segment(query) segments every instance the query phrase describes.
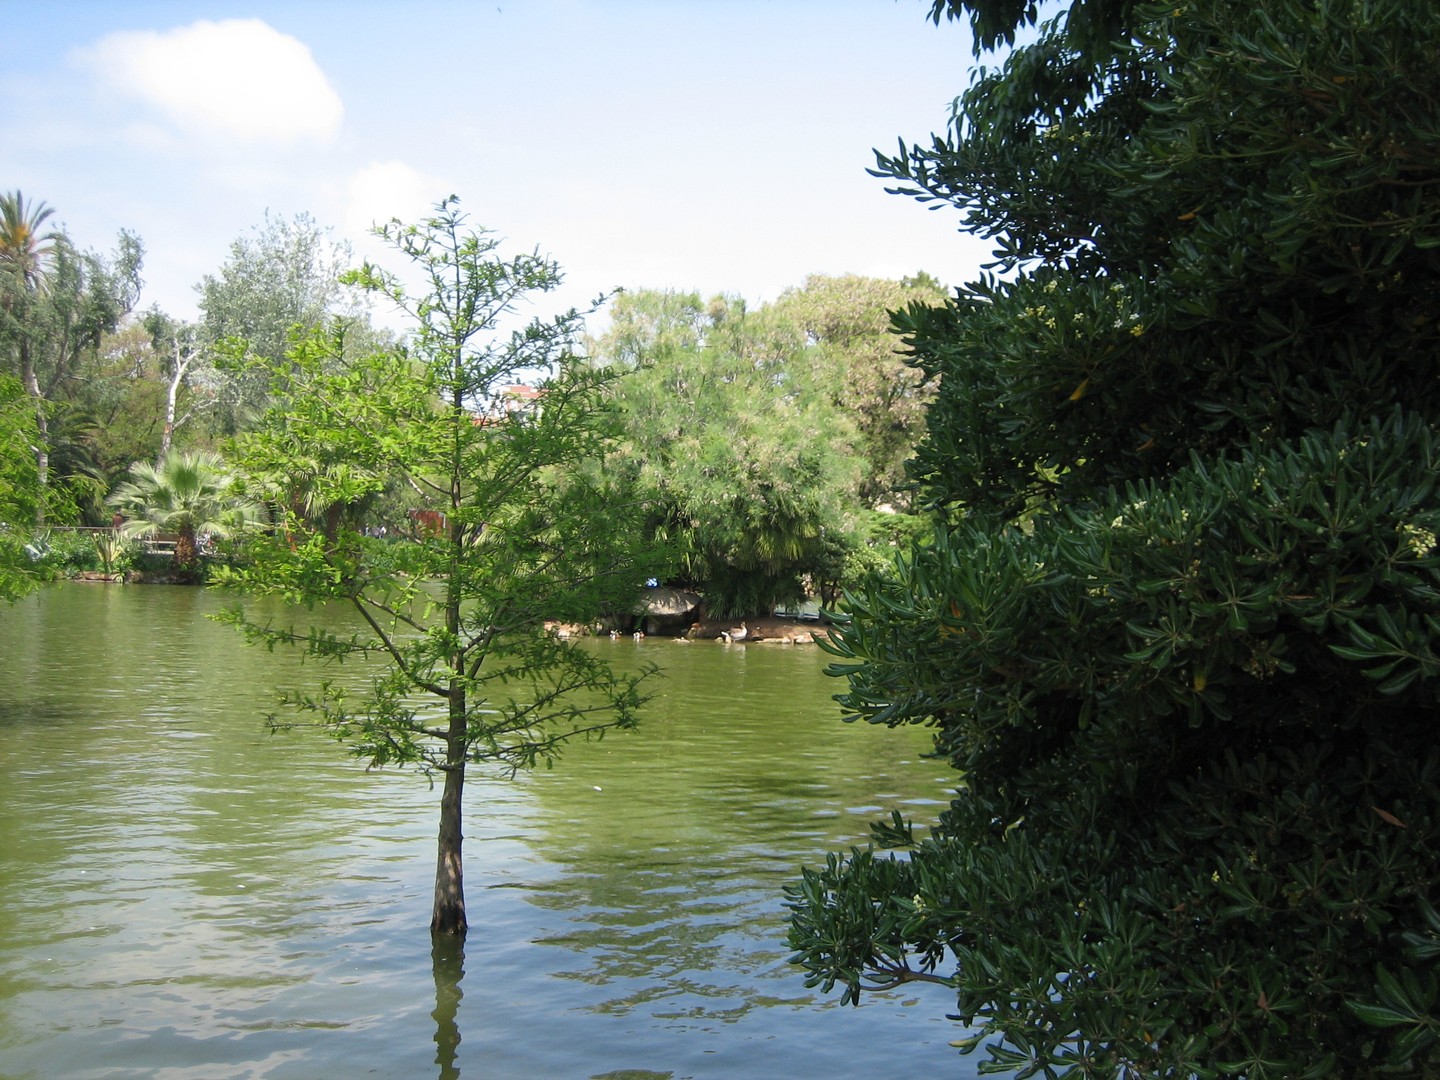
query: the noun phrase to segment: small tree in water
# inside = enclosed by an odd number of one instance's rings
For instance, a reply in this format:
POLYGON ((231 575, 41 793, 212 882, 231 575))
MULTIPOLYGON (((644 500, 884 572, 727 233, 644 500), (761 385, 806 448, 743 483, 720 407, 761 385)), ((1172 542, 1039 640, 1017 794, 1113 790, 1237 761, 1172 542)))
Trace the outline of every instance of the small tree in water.
POLYGON ((443 780, 432 933, 462 935, 467 930, 462 871, 462 798, 467 765, 487 761, 514 772, 554 758, 565 741, 634 726, 648 670, 621 675, 586 648, 545 631, 544 619, 585 620, 604 609, 630 608, 646 575, 625 520, 625 499, 607 482, 601 461, 611 431, 602 391, 612 377, 574 353, 583 318, 575 311, 510 327, 521 299, 554 289, 562 280, 557 265, 534 254, 505 259, 487 232, 469 230, 453 196, 418 226, 394 222, 376 231, 408 259, 425 283, 425 295, 412 299, 395 278, 367 264, 350 281, 393 300, 414 323, 407 347, 348 359, 336 334, 312 336, 291 351, 287 370, 270 370, 272 403, 259 430, 240 439, 241 461, 256 484, 277 492, 303 485, 305 500, 280 498, 282 523, 254 547, 252 562, 227 580, 302 604, 337 598, 353 606, 365 628, 352 636, 256 624, 235 608, 224 617, 267 645, 292 644, 323 660, 376 654, 386 661, 358 700, 331 682, 318 693, 286 696, 373 766, 414 765, 443 780), (414 542, 390 543, 368 537, 345 510, 400 482, 419 498, 427 524, 414 542), (522 408, 515 386, 543 376, 522 408))

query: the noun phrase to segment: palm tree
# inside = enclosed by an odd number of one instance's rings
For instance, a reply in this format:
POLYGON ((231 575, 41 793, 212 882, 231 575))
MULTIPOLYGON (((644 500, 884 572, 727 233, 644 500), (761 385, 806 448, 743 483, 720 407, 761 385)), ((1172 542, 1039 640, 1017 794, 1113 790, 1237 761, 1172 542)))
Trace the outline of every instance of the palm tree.
POLYGON ((122 525, 122 532, 134 538, 164 532, 176 535, 175 561, 178 568, 192 570, 198 558, 197 536, 207 533, 223 539, 258 519, 258 507, 235 490, 233 478, 218 455, 204 451, 192 454, 170 453, 158 467, 147 462, 134 463, 129 471, 130 480, 122 483, 106 502, 131 518, 122 525))
POLYGON ((60 234, 54 231, 41 233, 44 224, 53 214, 53 209, 43 202, 27 204, 21 192, 0 194, 0 267, 17 276, 19 284, 28 292, 33 293, 42 290, 47 260, 53 253, 60 234))
MULTIPOLYGON (((53 212, 44 202, 27 204, 21 191, 0 194, 0 309, 4 316, 3 334, 16 339, 21 380, 36 409, 38 432, 36 451, 38 477, 42 495, 48 483, 48 426, 45 408, 30 348, 30 332, 25 323, 30 303, 45 287, 48 264, 62 238, 57 231, 41 232, 53 212)), ((37 502, 37 524, 44 525, 44 497, 37 502)))

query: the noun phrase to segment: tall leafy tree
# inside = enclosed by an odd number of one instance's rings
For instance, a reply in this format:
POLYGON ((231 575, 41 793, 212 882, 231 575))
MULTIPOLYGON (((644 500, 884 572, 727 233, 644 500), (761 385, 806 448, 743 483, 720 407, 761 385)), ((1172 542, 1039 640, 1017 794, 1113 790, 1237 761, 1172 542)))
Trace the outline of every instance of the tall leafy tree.
POLYGON ((262 224, 232 241, 227 258, 215 274, 207 274, 196 287, 200 317, 196 327, 171 327, 170 344, 183 358, 194 355, 198 364, 192 376, 214 400, 211 421, 222 434, 232 434, 246 427, 266 407, 267 368, 282 365, 293 341, 321 327, 336 315, 357 316, 340 280, 351 259, 349 245, 332 240, 310 215, 302 213, 289 218, 267 214, 262 224), (247 359, 265 363, 225 364, 227 342, 241 346, 247 359))
MULTIPOLYGON (((166 398, 165 356, 157 350, 155 336, 147 329, 146 320, 129 318, 103 339, 79 403, 88 416, 88 444, 98 469, 116 482, 136 460, 164 460, 155 452, 161 438, 166 398)), ((116 485, 110 483, 106 493, 116 485)))
POLYGON ((712 614, 738 616, 767 613, 778 602, 803 597, 808 579, 827 578, 843 542, 861 469, 855 427, 810 377, 802 338, 793 325, 746 312, 740 301, 721 297, 703 303, 699 295, 642 290, 622 297, 615 307, 615 320, 597 345, 598 357, 632 373, 616 391, 626 435, 615 459, 647 496, 650 531, 665 540, 677 556, 669 580, 702 590, 712 614))
POLYGON ((806 366, 840 410, 855 422, 865 463, 857 495, 865 507, 909 508, 910 495, 905 463, 924 434, 925 410, 933 395, 933 384, 924 371, 909 362, 891 325, 890 312, 912 305, 941 304, 946 292, 929 277, 898 281, 855 275, 811 275, 800 287, 786 290, 770 309, 770 315, 799 334, 806 366))
MULTIPOLYGON (((935 726, 938 746, 963 777, 953 803, 924 837, 898 819, 876 830, 877 843, 909 848, 905 859, 866 850, 832 858, 793 889, 792 941, 812 980, 856 998, 865 987, 927 980, 951 987, 996 1070, 1053 1076, 1433 1076, 1440 1030, 1439 747, 1435 739, 1440 625, 1440 389, 1433 301, 1440 273, 1440 26, 1429 9, 1396 0, 1196 0, 1179 5, 1105 0, 1075 5, 971 84, 948 132, 876 163, 898 190, 963 211, 966 229, 994 238, 1001 275, 973 282, 943 309, 907 309, 896 320, 939 390, 912 470, 937 525, 935 538, 850 597, 851 620, 836 650, 850 718, 935 726)), ((1035 7, 1010 0, 936 0, 934 19, 969 17, 983 49, 1014 40, 1035 7)))
POLYGON ((560 285, 557 265, 537 254, 501 255, 497 238, 469 227, 453 196, 417 226, 394 222, 380 230, 425 289, 413 297, 395 277, 368 266, 352 277, 359 286, 390 298, 406 313, 411 327, 406 347, 356 354, 338 333, 313 336, 291 350, 283 367, 269 369, 271 406, 259 428, 239 440, 243 464, 264 489, 304 474, 316 515, 281 504, 281 522, 271 541, 252 544, 253 565, 233 578, 251 590, 281 594, 300 603, 332 598, 350 604, 365 628, 353 638, 249 624, 238 610, 230 617, 260 640, 297 644, 321 659, 370 654, 386 661, 356 701, 334 689, 298 698, 330 733, 375 765, 414 765, 442 779, 432 933, 459 936, 467 931, 462 859, 462 808, 467 767, 484 762, 513 771, 556 757, 566 740, 633 726, 642 703, 641 676, 614 673, 595 653, 546 631, 545 620, 583 621, 602 609, 632 606, 650 568, 638 557, 625 495, 609 481, 602 462, 612 430, 604 390, 617 374, 592 365, 575 351, 583 323, 579 311, 526 321, 518 310, 560 285), (368 538, 350 515, 325 513, 381 491, 396 480, 421 497, 430 525, 415 542, 392 544, 368 538), (515 390, 526 380, 540 380, 530 393, 515 390))

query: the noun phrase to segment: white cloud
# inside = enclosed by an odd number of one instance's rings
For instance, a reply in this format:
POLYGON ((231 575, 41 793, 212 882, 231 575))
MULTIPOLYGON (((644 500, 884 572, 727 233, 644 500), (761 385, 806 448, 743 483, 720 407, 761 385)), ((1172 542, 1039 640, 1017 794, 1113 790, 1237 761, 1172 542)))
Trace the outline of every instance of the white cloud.
MULTIPOLYGON (((450 192, 442 182, 400 161, 372 161, 348 177, 343 195, 341 231, 352 243, 352 251, 357 261, 371 261, 395 273, 408 291, 424 290, 426 283, 413 267, 397 256, 395 250, 372 232, 373 227, 396 219, 408 224, 417 222, 433 213, 436 203, 450 192)), ((380 302, 370 314, 375 323, 400 334, 408 329, 407 320, 386 304, 380 302)))
POLYGON ((330 142, 338 132, 343 116, 343 103, 305 44, 255 19, 198 22, 168 31, 122 31, 108 34, 80 58, 110 90, 150 105, 185 135, 259 143, 330 142))
POLYGON ((365 166, 350 177, 347 187, 343 228, 346 234, 357 238, 367 235, 372 226, 385 223, 395 218, 408 223, 413 222, 433 211, 435 204, 451 192, 442 189, 440 182, 399 161, 376 161, 365 166))

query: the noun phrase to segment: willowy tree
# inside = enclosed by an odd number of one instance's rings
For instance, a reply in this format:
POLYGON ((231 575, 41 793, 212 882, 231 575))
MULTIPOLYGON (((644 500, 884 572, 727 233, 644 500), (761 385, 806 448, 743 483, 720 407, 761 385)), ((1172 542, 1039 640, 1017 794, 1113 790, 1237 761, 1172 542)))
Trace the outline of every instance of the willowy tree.
MULTIPOLYGON (((857 999, 865 988, 923 981, 946 985, 992 1059, 981 1070, 1048 1076, 1283 1077, 1436 1076, 1440 1066, 1440 549, 1440 321, 1440 18, 1407 0, 1187 0, 1160 4, 1078 1, 996 65, 980 70, 944 134, 879 158, 876 171, 909 195, 963 211, 965 228, 995 240, 1000 273, 969 284, 945 308, 910 308, 896 316, 918 364, 939 386, 911 471, 936 525, 933 540, 851 595, 833 669, 849 678, 843 702, 851 719, 929 725, 958 775, 956 798, 925 835, 898 818, 875 831, 878 846, 832 858, 792 888, 792 943, 812 982, 857 999)), ((970 17, 981 50, 1012 42, 1036 10, 1025 0, 934 0, 933 19, 970 17)))
POLYGON ((941 304, 946 290, 925 274, 901 281, 852 275, 811 275, 798 287, 789 289, 764 309, 771 319, 802 335, 797 359, 811 370, 811 377, 856 424, 865 467, 858 494, 863 506, 908 510, 911 491, 903 466, 924 431, 924 411, 934 393, 923 371, 905 362, 900 342, 891 331, 889 312, 914 304, 941 304))
POLYGON ((379 658, 365 691, 348 691, 337 683, 286 697, 373 766, 416 766, 442 782, 432 933, 463 936, 467 927, 462 874, 462 802, 467 766, 485 762, 510 773, 555 759, 565 742, 635 725, 648 672, 620 674, 582 644, 547 632, 545 620, 585 621, 601 610, 633 606, 648 572, 628 522, 627 499, 607 478, 603 462, 612 427, 605 392, 613 377, 576 353, 583 317, 574 309, 553 318, 523 317, 520 307, 561 284, 558 266, 535 253, 504 257, 494 236, 469 227, 453 196, 419 225, 389 224, 376 231, 405 258, 424 290, 413 296, 396 277, 367 264, 350 281, 392 300, 411 320, 407 345, 353 356, 340 332, 313 335, 291 350, 284 367, 267 366, 271 404, 258 428, 238 439, 239 462, 257 489, 274 495, 279 521, 271 537, 249 544, 250 563, 227 580, 304 605, 334 599, 351 605, 362 628, 352 635, 255 623, 236 608, 225 617, 266 645, 293 644, 319 659, 379 658), (414 541, 370 538, 351 509, 394 483, 412 490, 428 524, 414 541), (292 498, 299 477, 306 498, 292 498))
POLYGON ((650 532, 666 538, 676 555, 666 580, 703 591, 710 614, 738 618, 768 613, 778 603, 803 598, 806 578, 823 580, 843 542, 862 468, 855 425, 811 379, 801 330, 793 324, 746 312, 742 302, 721 296, 704 303, 698 294, 639 290, 618 299, 611 328, 595 344, 596 355, 630 374, 615 396, 624 422, 624 436, 616 454, 617 464, 647 496, 650 532))

